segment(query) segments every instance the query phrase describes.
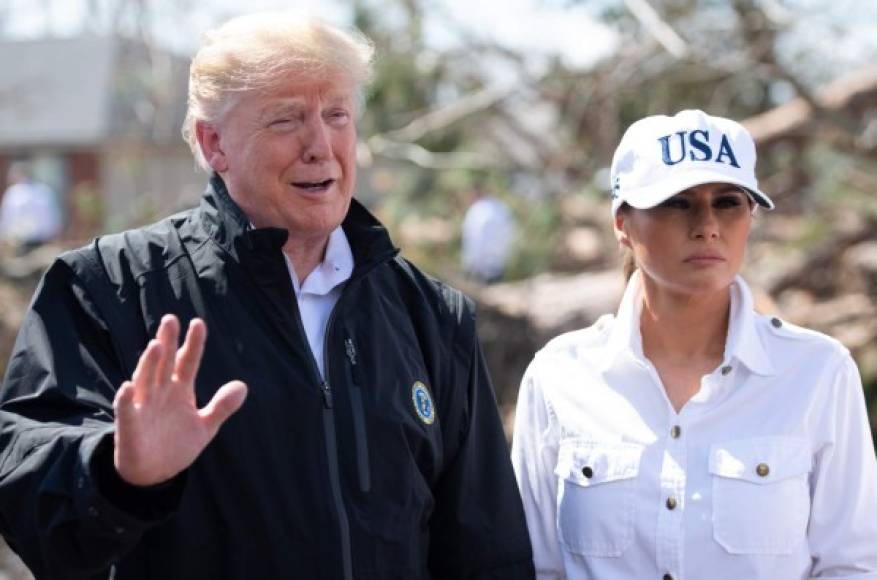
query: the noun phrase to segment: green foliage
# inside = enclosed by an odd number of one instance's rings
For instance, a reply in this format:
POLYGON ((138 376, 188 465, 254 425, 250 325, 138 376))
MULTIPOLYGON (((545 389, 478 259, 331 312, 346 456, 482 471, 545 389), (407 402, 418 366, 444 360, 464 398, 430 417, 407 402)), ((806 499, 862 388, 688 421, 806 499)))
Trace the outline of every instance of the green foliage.
POLYGON ((517 240, 506 274, 506 280, 514 280, 526 278, 547 271, 550 267, 557 248, 561 232, 561 217, 558 205, 550 200, 534 201, 517 198, 510 204, 517 220, 518 228, 517 240))

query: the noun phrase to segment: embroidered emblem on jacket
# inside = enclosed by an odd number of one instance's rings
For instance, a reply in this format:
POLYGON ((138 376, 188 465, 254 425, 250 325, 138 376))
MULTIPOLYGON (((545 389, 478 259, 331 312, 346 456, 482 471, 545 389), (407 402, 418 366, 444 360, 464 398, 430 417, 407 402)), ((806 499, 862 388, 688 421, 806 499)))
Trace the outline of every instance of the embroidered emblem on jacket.
POLYGON ((433 400, 426 386, 421 381, 416 381, 412 387, 412 400, 415 411, 423 423, 430 425, 434 423, 435 419, 435 412, 433 400))

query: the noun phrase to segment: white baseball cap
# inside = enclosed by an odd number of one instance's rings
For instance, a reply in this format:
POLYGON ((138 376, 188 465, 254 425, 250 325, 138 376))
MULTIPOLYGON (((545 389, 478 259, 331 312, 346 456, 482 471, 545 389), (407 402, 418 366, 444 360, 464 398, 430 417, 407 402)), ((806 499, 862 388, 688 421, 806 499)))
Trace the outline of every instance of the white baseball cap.
POLYGON ((699 110, 684 110, 672 117, 661 115, 646 117, 634 123, 628 128, 615 152, 611 167, 612 212, 614 216, 623 203, 639 209, 651 208, 680 192, 701 184, 717 182, 738 185, 761 207, 773 210, 774 204, 769 197, 759 190, 755 172, 756 154, 754 141, 749 133, 740 123, 724 118, 710 116, 699 110))

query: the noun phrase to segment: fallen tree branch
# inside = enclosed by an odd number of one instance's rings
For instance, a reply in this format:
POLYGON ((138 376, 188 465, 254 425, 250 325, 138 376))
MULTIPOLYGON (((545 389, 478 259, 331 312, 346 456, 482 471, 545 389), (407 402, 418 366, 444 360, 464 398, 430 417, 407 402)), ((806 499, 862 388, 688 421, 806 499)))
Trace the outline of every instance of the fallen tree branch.
MULTIPOLYGON (((819 117, 803 97, 799 97, 766 112, 747 119, 743 123, 761 147, 785 138, 799 136, 819 117)), ((817 91, 813 98, 820 108, 832 114, 844 113, 849 107, 867 100, 877 99, 877 66, 872 66, 855 72, 840 78, 817 91)))
POLYGON ((625 4, 633 15, 647 30, 655 39, 662 46, 671 54, 678 59, 686 58, 690 51, 688 45, 675 31, 670 25, 666 23, 649 3, 645 0, 625 0, 625 4))

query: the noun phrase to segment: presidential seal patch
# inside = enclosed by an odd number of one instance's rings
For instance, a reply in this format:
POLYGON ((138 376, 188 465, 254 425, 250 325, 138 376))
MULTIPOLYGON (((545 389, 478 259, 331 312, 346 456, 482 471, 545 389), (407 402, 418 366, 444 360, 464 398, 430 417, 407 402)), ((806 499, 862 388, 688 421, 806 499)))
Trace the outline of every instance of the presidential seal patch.
POLYGON ((423 423, 429 425, 434 423, 436 414, 432 398, 426 386, 421 381, 416 381, 412 387, 412 400, 414 408, 418 416, 423 423))

